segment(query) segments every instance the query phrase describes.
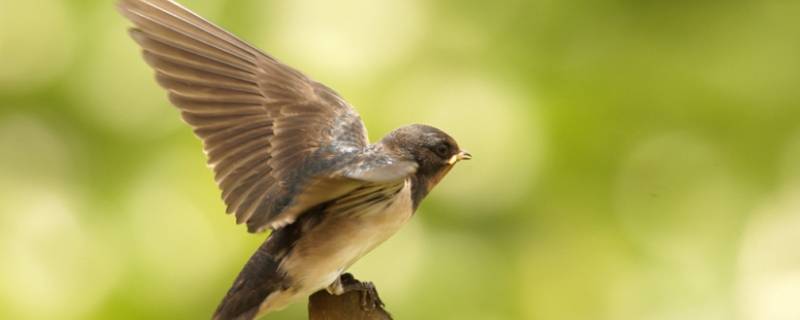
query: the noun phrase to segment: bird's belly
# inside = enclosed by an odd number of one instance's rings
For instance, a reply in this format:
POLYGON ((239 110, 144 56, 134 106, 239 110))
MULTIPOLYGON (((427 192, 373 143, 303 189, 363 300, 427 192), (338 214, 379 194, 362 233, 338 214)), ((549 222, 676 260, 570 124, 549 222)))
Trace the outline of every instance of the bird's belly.
POLYGON ((297 290, 309 293, 326 287, 338 278, 341 273, 366 254, 398 231, 411 217, 413 210, 410 195, 410 182, 405 182, 401 190, 388 202, 379 202, 359 211, 358 215, 332 213, 331 217, 306 234, 299 240, 290 254, 281 266, 298 286, 297 290))

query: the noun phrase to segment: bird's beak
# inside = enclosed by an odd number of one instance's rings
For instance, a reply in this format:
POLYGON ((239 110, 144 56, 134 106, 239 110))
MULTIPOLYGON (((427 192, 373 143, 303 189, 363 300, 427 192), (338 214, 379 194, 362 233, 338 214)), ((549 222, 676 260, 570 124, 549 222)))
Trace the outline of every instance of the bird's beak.
POLYGON ((452 165, 456 163, 461 160, 470 160, 472 157, 470 153, 463 150, 460 151, 460 152, 454 155, 448 160, 448 165, 452 165))

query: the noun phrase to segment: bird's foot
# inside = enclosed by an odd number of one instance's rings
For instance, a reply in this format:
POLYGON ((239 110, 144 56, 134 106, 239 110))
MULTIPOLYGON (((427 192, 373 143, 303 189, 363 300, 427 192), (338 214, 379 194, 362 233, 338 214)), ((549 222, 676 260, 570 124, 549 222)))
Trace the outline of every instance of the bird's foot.
POLYGON ((336 286, 341 289, 341 294, 353 291, 359 291, 361 295, 361 303, 362 309, 368 311, 384 307, 384 304, 379 296, 376 288, 372 282, 362 282, 355 279, 351 273, 344 273, 340 277, 332 286, 336 286))

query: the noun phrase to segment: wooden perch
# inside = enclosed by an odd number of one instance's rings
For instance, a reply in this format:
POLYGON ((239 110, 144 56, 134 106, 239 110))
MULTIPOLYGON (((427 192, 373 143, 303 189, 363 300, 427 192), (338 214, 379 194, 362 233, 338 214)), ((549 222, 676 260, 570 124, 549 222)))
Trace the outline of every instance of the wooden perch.
POLYGON ((309 297, 308 311, 309 313, 309 320, 392 320, 390 314, 383 308, 384 306, 378 295, 376 288, 370 282, 361 282, 357 280, 350 274, 346 273, 341 276, 342 285, 353 288, 340 295, 331 295, 325 290, 320 290, 309 297))

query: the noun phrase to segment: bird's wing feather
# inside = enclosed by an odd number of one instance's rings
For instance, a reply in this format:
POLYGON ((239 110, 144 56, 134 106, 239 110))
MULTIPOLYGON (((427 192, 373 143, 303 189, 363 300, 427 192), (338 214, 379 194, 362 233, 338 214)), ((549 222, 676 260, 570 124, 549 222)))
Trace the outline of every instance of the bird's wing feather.
POLYGON ((373 183, 385 183, 404 180, 403 179, 416 171, 418 167, 417 162, 408 160, 402 160, 388 153, 368 150, 359 155, 352 161, 338 170, 335 174, 348 178, 373 183))
POLYGON ((345 169, 359 163, 358 152, 368 146, 365 127, 357 113, 332 90, 289 67, 172 1, 166 0, 121 0, 118 5, 121 13, 136 25, 129 32, 143 50, 145 61, 156 70, 157 82, 168 91, 170 100, 180 111, 182 116, 201 140, 229 213, 235 213, 237 223, 246 222, 251 232, 284 225, 314 204, 329 200, 350 190, 361 180, 385 179, 392 170, 370 174, 368 170, 345 169))
POLYGON ((352 191, 363 188, 364 185, 380 185, 400 182, 417 170, 417 163, 413 161, 401 160, 388 154, 369 150, 364 151, 346 158, 350 159, 339 166, 327 175, 315 177, 312 181, 305 185, 303 190, 295 199, 295 204, 282 212, 271 221, 271 228, 280 228, 291 223, 306 210, 317 204, 349 195, 352 191))

